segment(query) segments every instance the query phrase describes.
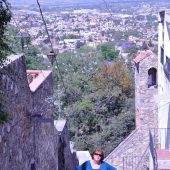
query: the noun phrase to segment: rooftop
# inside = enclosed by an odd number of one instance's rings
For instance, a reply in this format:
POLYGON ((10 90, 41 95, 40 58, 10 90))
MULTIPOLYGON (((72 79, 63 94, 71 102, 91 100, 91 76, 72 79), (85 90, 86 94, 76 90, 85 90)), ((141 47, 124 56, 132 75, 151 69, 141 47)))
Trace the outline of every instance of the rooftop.
POLYGON ((138 52, 136 58, 134 60, 135 63, 138 63, 144 59, 148 57, 152 54, 152 51, 148 50, 144 51, 142 51, 138 52))
POLYGON ((29 85, 31 91, 34 92, 38 89, 38 88, 51 73, 51 71, 43 70, 27 70, 27 78, 29 85))
POLYGON ((60 132, 62 132, 66 124, 66 120, 54 120, 54 125, 56 129, 60 132))

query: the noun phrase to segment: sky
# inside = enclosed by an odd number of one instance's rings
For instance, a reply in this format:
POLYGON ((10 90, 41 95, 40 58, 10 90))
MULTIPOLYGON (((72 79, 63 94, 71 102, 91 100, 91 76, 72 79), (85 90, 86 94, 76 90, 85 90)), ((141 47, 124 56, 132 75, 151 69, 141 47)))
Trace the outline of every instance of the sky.
MULTIPOLYGON (((166 2, 170 1, 170 0, 39 0, 40 4, 56 4, 60 5, 60 3, 63 4, 72 4, 81 3, 79 4, 84 3, 84 4, 87 3, 97 3, 102 2, 104 1, 109 3, 110 2, 127 2, 131 1, 136 2, 134 1, 141 2, 147 2, 151 1, 158 2, 166 1, 166 2)), ((22 5, 20 4, 25 5, 36 4, 36 1, 38 0, 8 0, 12 5, 16 5, 18 4, 22 5)))

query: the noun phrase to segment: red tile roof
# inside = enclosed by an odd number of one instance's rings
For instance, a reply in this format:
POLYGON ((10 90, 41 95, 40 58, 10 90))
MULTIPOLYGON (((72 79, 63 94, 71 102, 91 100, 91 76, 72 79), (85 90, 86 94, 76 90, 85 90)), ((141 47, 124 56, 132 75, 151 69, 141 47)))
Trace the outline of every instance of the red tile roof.
POLYGON ((138 52, 136 58, 134 60, 135 63, 138 63, 144 59, 148 57, 152 54, 152 51, 148 50, 146 51, 142 51, 138 52))
POLYGON ((30 89, 32 92, 35 92, 37 89, 45 80, 51 73, 51 71, 45 70, 27 70, 27 77, 30 89))

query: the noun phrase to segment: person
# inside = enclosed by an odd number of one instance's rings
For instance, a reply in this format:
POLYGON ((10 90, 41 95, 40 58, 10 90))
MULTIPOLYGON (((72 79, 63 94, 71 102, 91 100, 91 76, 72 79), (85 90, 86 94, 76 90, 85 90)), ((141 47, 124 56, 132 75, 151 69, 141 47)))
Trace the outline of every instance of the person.
POLYGON ((76 168, 75 170, 117 170, 117 169, 104 161, 103 162, 104 158, 104 153, 102 149, 98 148, 94 150, 92 154, 92 159, 85 162, 76 168))

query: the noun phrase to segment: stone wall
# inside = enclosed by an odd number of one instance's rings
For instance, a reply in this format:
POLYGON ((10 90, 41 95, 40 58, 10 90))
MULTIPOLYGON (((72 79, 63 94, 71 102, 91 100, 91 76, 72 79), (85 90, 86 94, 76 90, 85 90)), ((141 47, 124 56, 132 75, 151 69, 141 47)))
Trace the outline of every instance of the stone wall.
POLYGON ((135 93, 136 115, 136 129, 114 150, 106 157, 105 161, 116 167, 120 170, 147 170, 149 167, 149 140, 149 129, 154 130, 152 129, 157 127, 158 116, 157 111, 157 95, 158 91, 156 82, 155 85, 148 87, 148 73, 149 69, 154 68, 157 70, 157 56, 150 51, 143 51, 134 59, 135 63, 135 93))
POLYGON ((135 78, 135 95, 136 115, 136 127, 145 126, 149 128, 156 128, 157 122, 158 121, 157 114, 158 110, 157 105, 157 98, 158 90, 157 85, 149 87, 148 86, 148 72, 150 68, 155 68, 157 71, 158 66, 157 65, 158 60, 156 55, 152 53, 151 54, 142 60, 136 63, 135 78))
POLYGON ((0 97, 4 112, 9 114, 10 120, 4 124, 0 126, 0 169, 3 170, 57 170, 64 170, 63 167, 68 167, 68 170, 74 170, 76 165, 76 161, 71 160, 76 160, 75 154, 70 152, 69 137, 68 130, 65 124, 61 135, 56 129, 54 125, 54 121, 52 117, 52 111, 48 105, 45 101, 46 97, 52 95, 52 73, 48 74, 34 92, 30 89, 30 85, 27 80, 25 60, 23 55, 14 55, 9 57, 10 61, 6 65, 6 66, 0 69, 0 97), (65 160, 61 167, 59 163, 64 159, 58 155, 62 154, 65 160))
POLYGON ((58 155, 58 160, 61 160, 58 163, 58 169, 68 170, 75 170, 75 165, 79 164, 78 163, 78 161, 76 157, 76 152, 72 149, 70 147, 69 137, 69 133, 66 121, 64 120, 56 120, 54 123, 56 131, 58 138, 58 144, 59 148, 58 155))
POLYGON ((105 159, 106 163, 107 162, 118 169, 119 170, 137 170, 135 169, 142 170, 147 170, 149 159, 149 155, 147 155, 147 160, 146 157, 144 162, 143 162, 146 168, 141 169, 137 167, 139 166, 138 165, 143 157, 142 157, 144 153, 146 150, 148 151, 149 140, 148 131, 147 129, 135 129, 132 133, 111 152, 105 159))
POLYGON ((31 93, 33 95, 31 95, 33 102, 33 111, 37 113, 38 112, 45 117, 51 117, 52 115, 52 111, 49 105, 46 101, 47 98, 52 95, 53 91, 52 86, 52 76, 51 71, 40 71, 40 73, 39 77, 36 78, 39 80, 36 80, 42 83, 37 87, 35 82, 33 81, 31 84, 30 82, 31 93), (35 88, 31 88, 31 87, 36 86, 35 88), (45 81, 42 80, 45 78, 45 81))
POLYGON ((26 66, 24 61, 24 57, 23 55, 19 55, 17 56, 13 55, 9 57, 9 61, 3 69, 0 69, 0 95, 1 103, 5 112, 10 114, 12 116, 18 115, 18 113, 25 113, 32 110, 32 100, 31 95, 27 81, 26 74, 26 66))
POLYGON ((0 169, 4 170, 11 169, 15 170, 20 169, 30 169, 30 164, 33 157, 33 148, 32 150, 33 142, 33 133, 32 124, 31 120, 26 117, 26 113, 32 111, 32 100, 31 95, 27 81, 26 76, 26 66, 24 62, 24 56, 21 55, 17 56, 9 56, 9 63, 5 67, 0 69, 0 94, 1 104, 3 107, 3 111, 8 114, 11 120, 0 128, 0 160, 1 158, 0 165, 0 169))

